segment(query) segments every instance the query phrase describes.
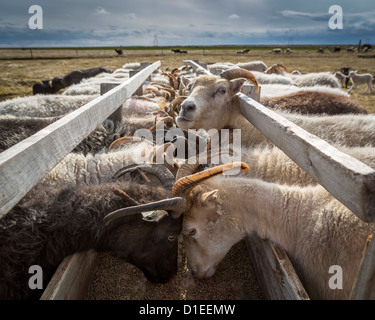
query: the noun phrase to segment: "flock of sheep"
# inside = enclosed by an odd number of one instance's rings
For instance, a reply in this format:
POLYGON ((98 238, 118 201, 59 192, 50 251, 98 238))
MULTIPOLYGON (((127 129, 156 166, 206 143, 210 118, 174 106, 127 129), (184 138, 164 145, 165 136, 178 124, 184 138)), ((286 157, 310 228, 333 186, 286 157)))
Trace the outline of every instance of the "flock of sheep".
MULTIPOLYGON (((280 150, 241 115, 237 93, 241 91, 246 79, 261 89, 261 103, 303 128, 375 169, 375 116, 367 113, 363 107, 342 90, 338 79, 330 73, 301 74, 296 71, 289 74, 283 65, 266 66, 262 61, 241 64, 219 63, 208 65, 209 75, 185 65, 171 70, 157 70, 143 86, 141 96, 133 96, 124 103, 119 112, 99 126, 56 166, 0 221, 0 299, 38 298, 41 293, 27 287, 30 265, 42 265, 46 284, 61 261, 67 255, 84 250, 107 251, 135 265, 153 282, 167 282, 177 271, 178 236, 182 234, 190 272, 200 278, 211 277, 231 247, 249 234, 255 233, 278 244, 286 250, 310 297, 320 299, 349 299, 367 237, 375 231, 375 225, 361 221, 280 150), (223 129, 241 129, 241 146, 229 142, 217 149, 212 141, 218 137, 209 134, 223 129), (340 265, 343 270, 343 290, 331 290, 328 286, 330 265, 340 265), (237 155, 237 162, 226 164, 224 158, 237 155), (200 162, 202 154, 208 156, 207 162, 200 162), (234 170, 240 171, 237 175, 223 174, 234 170), (144 133, 142 137, 133 137, 140 132, 144 133), (177 152, 181 148, 192 152, 177 152)), ((140 63, 131 63, 111 73, 106 72, 67 87, 62 94, 39 95, 0 102, 0 153, 100 95, 100 82, 122 82, 128 79, 130 71, 140 68, 140 63)), ((354 85, 362 81, 351 75, 354 85)))

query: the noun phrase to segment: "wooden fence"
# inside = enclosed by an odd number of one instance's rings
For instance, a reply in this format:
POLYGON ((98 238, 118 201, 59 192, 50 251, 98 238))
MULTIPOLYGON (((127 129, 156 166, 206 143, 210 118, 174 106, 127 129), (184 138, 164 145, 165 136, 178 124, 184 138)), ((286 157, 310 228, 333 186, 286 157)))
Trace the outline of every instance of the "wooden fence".
MULTIPOLYGON (((118 85, 106 93, 0 154, 0 218, 4 217, 44 176, 101 123, 116 112, 123 102, 133 94, 151 74, 155 70, 160 66, 160 60, 145 68, 123 83, 118 85)), ((245 118, 261 131, 292 159, 312 176, 334 196, 361 218, 366 221, 375 221, 374 202, 375 171, 357 160, 339 151, 320 139, 310 134, 242 93, 240 93, 241 111, 245 118)), ((267 240, 265 241, 257 237, 248 237, 248 246, 253 265, 257 274, 259 284, 268 299, 309 299, 287 255, 283 249, 267 240)), ((46 289, 41 299, 78 299, 83 297, 90 278, 91 271, 97 260, 97 254, 91 250, 87 252, 75 254, 64 259, 46 289)), ((363 255, 363 259, 357 281, 353 288, 352 299, 367 299, 375 297, 375 241, 373 237, 363 255)), ((189 64, 195 68, 202 67, 192 60, 184 60, 185 64, 189 64)), ((244 86, 248 94, 256 99, 253 88, 244 86)), ((208 74, 208 70, 202 69, 208 74)))
MULTIPOLYGON (((158 61, 143 69, 121 84, 117 84, 112 90, 93 100, 12 147, 0 153, 0 218, 4 217, 40 180, 102 122, 115 113, 119 108, 143 83, 162 63, 158 61)), ((41 299, 79 299, 83 298, 87 290, 92 269, 96 264, 98 258, 96 252, 91 250, 87 252, 77 253, 65 258, 60 265, 42 295, 41 299)))
MULTIPOLYGON (((246 90, 250 92, 249 96, 242 93, 238 93, 242 115, 294 161, 307 172, 328 191, 362 220, 369 222, 375 222, 375 170, 356 159, 338 150, 323 140, 313 135, 271 110, 265 107, 252 98, 254 90, 246 90)), ((363 257, 358 277, 352 293, 351 299, 364 299, 375 296, 375 239, 374 235, 363 257)), ((264 270, 275 269, 271 264, 270 255, 259 258, 260 252, 277 252, 274 244, 266 243, 259 239, 251 238, 249 244, 250 256, 253 256, 253 263, 258 270, 258 277, 263 278, 264 270), (255 252, 260 247, 264 248, 255 252), (257 268, 256 264, 262 264, 257 268)), ((205 74, 212 74, 195 61, 184 60, 184 63, 189 65, 196 69, 200 68, 205 74)), ((265 283, 264 287, 273 285, 265 283)), ((277 255, 273 254, 274 258, 278 259, 277 255)), ((274 297, 278 298, 275 293, 274 297)))

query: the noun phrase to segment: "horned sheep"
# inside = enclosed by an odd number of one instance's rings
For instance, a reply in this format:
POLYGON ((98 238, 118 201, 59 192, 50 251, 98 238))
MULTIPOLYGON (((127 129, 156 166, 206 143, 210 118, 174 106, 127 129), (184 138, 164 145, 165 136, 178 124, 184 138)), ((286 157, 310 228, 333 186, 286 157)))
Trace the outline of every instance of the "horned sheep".
POLYGON ((247 235, 255 233, 264 239, 269 239, 285 249, 309 295, 314 299, 348 299, 357 273, 367 237, 375 231, 375 224, 363 222, 348 209, 335 199, 321 186, 306 187, 284 186, 255 179, 235 178, 231 177, 209 181, 185 194, 188 202, 193 205, 184 212, 183 229, 184 243, 187 255, 189 269, 198 277, 209 277, 213 275, 218 264, 232 246, 247 235), (331 290, 328 285, 329 269, 333 265, 340 265, 343 271, 343 290, 331 290), (238 195, 246 192, 246 200, 238 201, 238 195), (318 257, 319 264, 315 263, 318 257))
POLYGON ((150 282, 167 282, 177 271, 177 238, 181 229, 181 220, 173 219, 164 213, 157 213, 146 222, 138 210, 124 218, 114 220, 106 227, 102 219, 113 211, 143 202, 154 201, 169 195, 169 191, 164 188, 117 181, 106 184, 92 186, 64 187, 39 184, 35 187, 4 217, 0 221, 0 258, 2 267, 0 271, 0 299, 34 299, 40 296, 41 290, 31 290, 28 284, 30 276, 28 269, 34 265, 39 265, 43 271, 43 283, 47 284, 55 269, 64 257, 74 253, 91 249, 98 251, 108 251, 113 255, 131 263, 140 268, 150 282))
MULTIPOLYGON (((255 76, 246 70, 238 69, 233 69, 224 72, 221 77, 215 76, 202 76, 197 78, 194 84, 193 89, 189 96, 181 105, 181 109, 179 115, 176 119, 177 125, 183 129, 187 129, 191 128, 208 130, 213 129, 219 130, 225 128, 241 129, 241 139, 243 146, 250 147, 267 141, 264 135, 253 126, 241 115, 239 99, 236 93, 239 92, 246 78, 258 85, 255 76)), ((332 116, 306 115, 302 115, 278 111, 278 113, 301 127, 307 131, 331 143, 344 146, 352 146, 357 147, 369 145, 370 146, 375 146, 375 118, 371 115, 336 115, 332 116)))
POLYGON ((322 187, 318 186, 298 187, 266 182, 257 179, 228 176, 218 178, 218 174, 226 172, 228 166, 246 171, 251 170, 244 162, 212 168, 210 172, 192 174, 196 166, 181 167, 178 180, 173 187, 173 198, 148 204, 148 210, 164 209, 173 199, 177 203, 167 208, 175 218, 182 214, 183 218, 182 230, 189 271, 198 278, 207 278, 213 276, 218 265, 233 245, 248 235, 256 234, 262 238, 271 240, 285 249, 310 297, 314 299, 348 299, 355 279, 358 272, 363 250, 369 235, 375 231, 375 223, 364 223, 322 187), (329 286, 329 270, 332 265, 339 265, 343 271, 343 290, 332 290, 329 286), (206 182, 208 175, 216 177, 206 182), (243 200, 243 192, 247 196, 243 200), (315 263, 318 257, 319 263, 315 263))

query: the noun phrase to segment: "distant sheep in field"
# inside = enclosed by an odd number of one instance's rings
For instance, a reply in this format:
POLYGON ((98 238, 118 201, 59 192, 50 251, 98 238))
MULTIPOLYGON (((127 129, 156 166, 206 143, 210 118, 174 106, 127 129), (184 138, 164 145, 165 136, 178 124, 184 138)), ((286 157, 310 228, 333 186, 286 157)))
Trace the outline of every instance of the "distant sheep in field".
POLYGON ((337 72, 333 75, 337 78, 340 83, 342 88, 346 87, 345 86, 345 83, 348 78, 346 75, 340 72, 337 72))
POLYGON ((324 92, 303 91, 279 97, 273 98, 261 98, 260 103, 267 107, 274 109, 287 110, 304 114, 345 114, 352 113, 367 114, 367 111, 357 102, 351 98, 324 92))
POLYGON ((292 74, 299 75, 302 73, 298 70, 293 70, 291 73, 292 74))
POLYGON ((368 73, 364 74, 357 74, 357 71, 351 71, 348 76, 348 78, 352 81, 353 85, 351 87, 348 92, 349 93, 360 84, 366 84, 367 86, 366 92, 367 91, 372 91, 373 89, 372 85, 373 77, 372 75, 368 73))

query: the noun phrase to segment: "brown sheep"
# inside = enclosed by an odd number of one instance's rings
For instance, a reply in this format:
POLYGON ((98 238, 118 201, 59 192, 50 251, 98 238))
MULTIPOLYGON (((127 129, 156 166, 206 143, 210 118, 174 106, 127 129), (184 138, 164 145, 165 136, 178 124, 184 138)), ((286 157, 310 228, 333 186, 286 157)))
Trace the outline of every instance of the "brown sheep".
POLYGON ((351 113, 362 114, 367 114, 367 111, 356 101, 348 97, 324 92, 308 91, 303 91, 279 97, 269 98, 261 98, 260 103, 269 108, 274 109, 288 110, 294 112, 298 112, 304 114, 323 114, 321 113, 330 114, 347 114, 351 113))

